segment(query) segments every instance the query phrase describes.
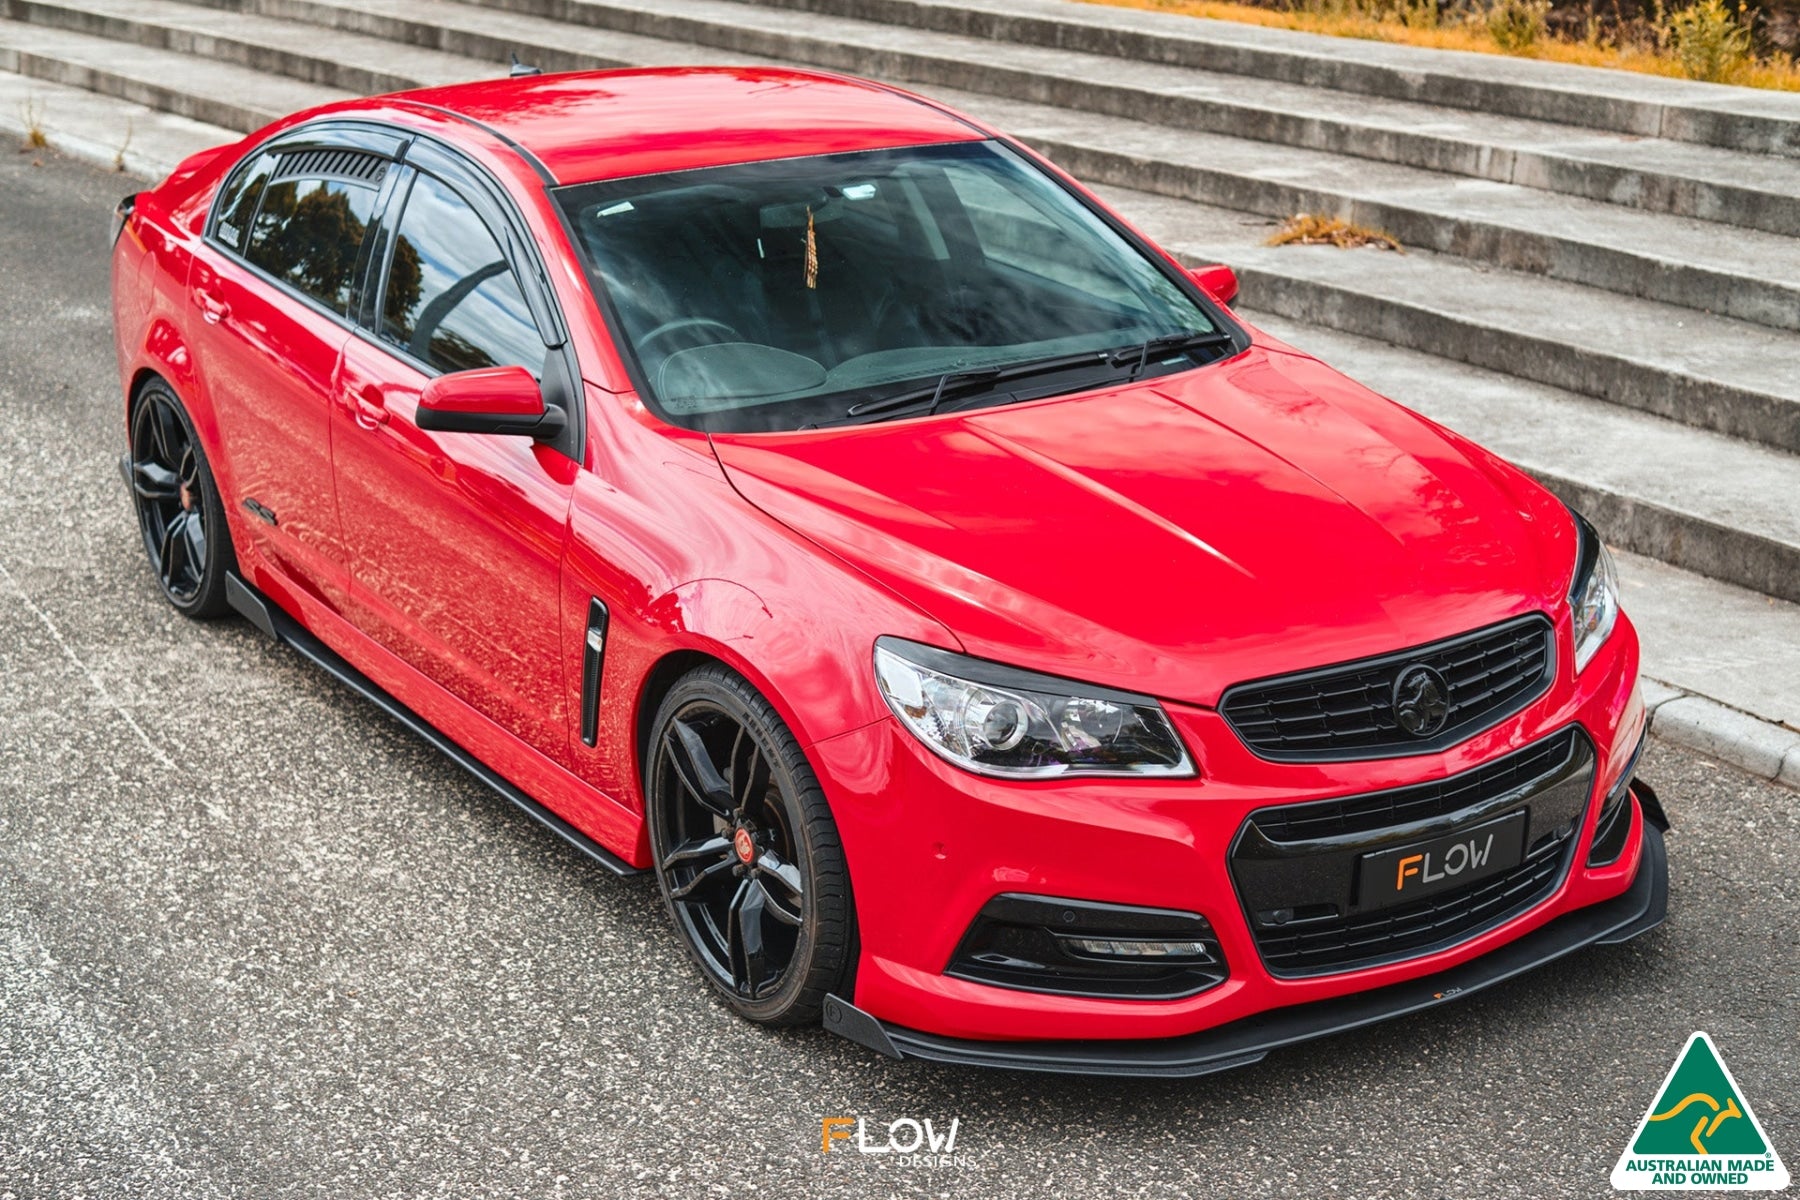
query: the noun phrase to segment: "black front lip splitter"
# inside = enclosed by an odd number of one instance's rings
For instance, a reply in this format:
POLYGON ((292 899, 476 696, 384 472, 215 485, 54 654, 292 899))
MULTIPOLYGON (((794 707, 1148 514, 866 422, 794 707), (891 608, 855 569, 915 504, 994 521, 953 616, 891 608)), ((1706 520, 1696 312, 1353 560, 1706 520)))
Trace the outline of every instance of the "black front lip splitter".
POLYGON ((887 1056, 1020 1071, 1074 1074, 1177 1078, 1192 1077, 1256 1063, 1273 1050, 1429 1009, 1472 994, 1591 945, 1619 944, 1658 926, 1666 915, 1668 887, 1666 851, 1662 831, 1667 826, 1658 804, 1655 819, 1643 822, 1643 854, 1632 887, 1616 898, 1569 913, 1485 955, 1433 975, 1346 996, 1275 1009, 1194 1034, 1163 1039, 1058 1041, 986 1041, 945 1037, 884 1022, 837 996, 828 996, 824 1011, 825 1028, 887 1056))

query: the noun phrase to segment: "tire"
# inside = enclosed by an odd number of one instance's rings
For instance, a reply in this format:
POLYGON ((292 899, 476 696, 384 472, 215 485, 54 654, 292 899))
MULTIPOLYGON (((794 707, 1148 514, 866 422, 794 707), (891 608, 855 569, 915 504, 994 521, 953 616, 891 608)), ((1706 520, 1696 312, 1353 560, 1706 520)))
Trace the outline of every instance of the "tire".
POLYGON ((742 677, 717 663, 697 668, 679 679, 663 699, 654 720, 645 764, 646 812, 657 877, 668 911, 691 956, 719 995, 735 1012, 761 1025, 791 1026, 818 1022, 827 993, 847 989, 856 959, 854 906, 841 841, 821 787, 795 738, 766 699, 742 677))
POLYGON ((237 567, 222 501, 195 427, 175 393, 159 380, 152 380, 139 391, 131 410, 128 468, 136 511, 149 563, 169 604, 185 616, 198 619, 215 618, 229 613, 224 578, 237 567))

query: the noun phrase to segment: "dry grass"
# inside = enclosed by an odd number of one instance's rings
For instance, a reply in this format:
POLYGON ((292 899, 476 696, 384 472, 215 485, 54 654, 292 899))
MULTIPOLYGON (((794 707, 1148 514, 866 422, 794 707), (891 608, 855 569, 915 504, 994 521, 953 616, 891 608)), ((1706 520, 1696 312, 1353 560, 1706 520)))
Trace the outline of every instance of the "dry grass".
POLYGON ((47 137, 42 125, 42 109, 35 97, 28 96, 19 106, 25 128, 24 143, 20 152, 27 152, 45 149, 49 145, 47 137))
MULTIPOLYGON (((1434 48, 1497 54, 1505 53, 1485 26, 1471 23, 1442 23, 1434 26, 1393 17, 1372 16, 1347 4, 1323 6, 1316 10, 1280 10, 1221 0, 1086 0, 1090 3, 1169 12, 1248 24, 1434 48)), ((1516 52, 1516 56, 1586 66, 1626 70, 1681 78, 1688 76, 1681 59, 1661 48, 1608 44, 1599 40, 1580 42, 1545 36, 1516 52)), ((1722 82, 1775 90, 1800 91, 1800 64, 1787 56, 1776 56, 1744 64, 1722 82)))
POLYGON ((131 144, 134 133, 133 123, 128 117, 123 141, 116 151, 113 160, 113 167, 116 172, 124 173, 127 169, 126 156, 131 144))
POLYGON ((1397 239, 1384 232, 1349 222, 1340 218, 1301 213, 1289 218, 1265 242, 1271 246, 1296 245, 1330 245, 1341 249, 1372 248, 1402 252, 1402 248, 1397 239))

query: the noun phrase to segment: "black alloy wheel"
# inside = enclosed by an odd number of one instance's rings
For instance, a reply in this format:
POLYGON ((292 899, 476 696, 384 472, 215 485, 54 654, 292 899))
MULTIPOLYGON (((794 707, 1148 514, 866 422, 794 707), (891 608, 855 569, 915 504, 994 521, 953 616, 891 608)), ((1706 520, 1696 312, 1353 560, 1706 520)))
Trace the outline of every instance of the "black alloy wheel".
POLYGON ((229 611, 224 594, 224 576, 235 564, 221 502, 200 442, 180 401, 158 380, 142 389, 132 409, 127 469, 146 552, 166 598, 177 610, 190 617, 214 617, 229 611))
POLYGON ((727 1002, 740 1014, 766 1025, 792 1025, 817 1021, 826 993, 845 987, 854 962, 853 910, 843 852, 822 791, 796 740, 764 698, 746 680, 722 666, 705 666, 681 678, 663 700, 654 724, 646 772, 651 845, 664 898, 691 954, 727 1002))

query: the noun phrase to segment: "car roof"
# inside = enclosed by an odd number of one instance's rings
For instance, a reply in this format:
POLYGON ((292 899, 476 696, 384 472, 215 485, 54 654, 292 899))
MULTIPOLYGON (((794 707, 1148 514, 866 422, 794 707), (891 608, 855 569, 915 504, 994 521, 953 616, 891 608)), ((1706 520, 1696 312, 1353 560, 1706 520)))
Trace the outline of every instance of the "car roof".
POLYGON ((533 155, 560 185, 759 160, 969 140, 987 136, 981 129, 941 108, 900 91, 865 81, 824 73, 762 67, 685 67, 547 74, 413 90, 389 98, 441 108, 488 127, 533 155))

